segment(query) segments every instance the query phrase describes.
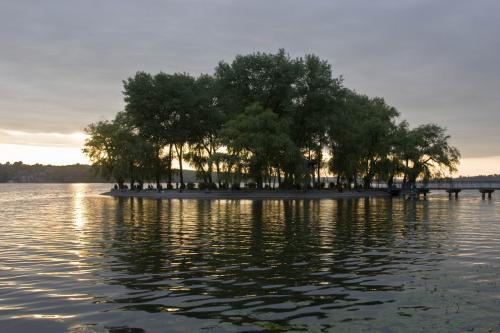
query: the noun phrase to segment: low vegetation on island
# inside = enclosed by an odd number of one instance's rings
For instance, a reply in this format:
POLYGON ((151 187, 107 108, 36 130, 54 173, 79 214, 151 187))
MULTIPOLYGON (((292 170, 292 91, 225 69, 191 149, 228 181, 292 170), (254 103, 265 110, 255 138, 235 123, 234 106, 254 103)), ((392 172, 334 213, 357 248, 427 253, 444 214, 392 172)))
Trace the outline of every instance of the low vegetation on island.
POLYGON ((383 98, 366 96, 344 86, 342 77, 334 77, 330 63, 314 55, 307 55, 302 58, 291 58, 283 49, 275 54, 259 53, 238 56, 230 63, 220 61, 212 75, 205 74, 195 77, 187 73, 157 74, 138 72, 123 82, 125 108, 112 121, 100 121, 89 125, 86 129, 88 136, 83 151, 101 174, 114 179, 121 188, 127 182, 143 186, 144 182, 166 183, 171 186, 175 171, 182 189, 186 186, 183 175, 187 164, 196 170, 200 188, 239 188, 241 183, 247 182, 258 188, 269 187, 291 188, 324 187, 325 176, 333 177, 334 182, 369 188, 374 181, 386 182, 390 187, 396 178, 413 184, 416 180, 444 176, 456 170, 460 155, 458 150, 449 144, 449 137, 443 127, 428 123, 411 129, 407 121, 400 120, 398 110, 386 104, 383 98))

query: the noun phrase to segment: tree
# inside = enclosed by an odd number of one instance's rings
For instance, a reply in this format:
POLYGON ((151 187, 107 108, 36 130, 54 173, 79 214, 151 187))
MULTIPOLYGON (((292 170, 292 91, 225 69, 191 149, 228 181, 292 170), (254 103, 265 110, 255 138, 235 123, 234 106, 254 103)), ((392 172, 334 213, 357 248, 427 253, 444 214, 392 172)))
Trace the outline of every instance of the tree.
POLYGON ((133 131, 129 124, 125 113, 119 112, 113 121, 102 121, 95 123, 89 125, 85 130, 88 135, 84 145, 83 151, 89 158, 92 164, 104 177, 113 177, 121 189, 123 188, 125 179, 130 179, 131 187, 137 179, 141 184, 148 175, 150 168, 150 163, 153 155, 153 151, 152 147, 133 131))
POLYGON ((190 139, 195 137, 195 125, 198 121, 196 114, 196 106, 195 79, 190 75, 183 73, 176 73, 171 75, 160 73, 155 76, 155 81, 159 98, 161 111, 160 116, 162 126, 165 132, 166 140, 169 145, 169 154, 171 157, 172 145, 175 150, 179 166, 179 171, 181 187, 184 187, 183 167, 184 153, 185 147, 188 143, 190 139))
POLYGON ((184 156, 195 168, 205 183, 213 183, 213 170, 214 164, 216 169, 220 186, 220 162, 214 156, 222 146, 218 133, 225 120, 225 116, 218 104, 215 92, 215 81, 213 77, 208 75, 202 75, 196 79, 194 88, 196 99, 195 106, 193 110, 190 126, 190 131, 191 135, 188 141, 189 147, 188 153, 184 156))
POLYGON ((383 166, 387 164, 387 159, 390 153, 393 136, 396 127, 395 120, 399 114, 395 108, 388 106, 382 98, 371 98, 345 89, 342 108, 332 119, 329 135, 330 149, 332 156, 330 164, 330 169, 341 177, 347 178, 348 182, 357 184, 357 178, 362 176, 364 188, 369 188, 375 176, 383 172, 383 166))
POLYGON ((366 97, 362 97, 365 101, 363 119, 360 130, 361 148, 361 163, 363 175, 363 184, 364 188, 370 188, 372 182, 375 176, 383 172, 383 168, 390 153, 393 134, 396 128, 395 120, 399 115, 396 109, 387 105, 382 98, 375 98, 371 99, 366 97))
POLYGON ((378 173, 380 179, 386 181, 389 188, 393 186, 394 178, 404 173, 403 153, 411 143, 407 140, 409 125, 407 121, 403 121, 395 127, 389 140, 390 144, 390 150, 385 158, 380 164, 378 173))
MULTIPOLYGON (((164 159, 163 154, 163 150, 168 141, 168 129, 165 125, 165 115, 163 111, 162 104, 163 97, 157 90, 156 79, 150 74, 143 72, 137 72, 134 77, 128 79, 123 81, 124 89, 123 91, 125 104, 125 110, 130 121, 133 127, 137 130, 138 134, 152 146, 154 151, 154 160, 152 163, 152 167, 157 188, 161 188, 161 178, 164 173, 163 163, 164 159)), ((171 165, 171 153, 167 158, 168 165, 171 165)), ((167 176, 171 179, 171 167, 167 176)))
POLYGON ((166 74, 161 72, 153 76, 143 72, 138 72, 134 77, 124 81, 124 91, 126 106, 126 111, 135 127, 142 136, 155 147, 156 155, 156 161, 155 175, 157 187, 159 187, 163 172, 162 161, 167 160, 167 180, 170 185, 172 178, 172 168, 173 152, 175 151, 179 165, 181 187, 184 186, 183 171, 184 148, 193 135, 192 126, 196 121, 194 114, 196 103, 194 87, 195 79, 187 74, 166 74))
POLYGON ((265 109, 256 102, 245 109, 245 111, 234 119, 227 122, 221 131, 221 135, 224 139, 230 153, 239 156, 241 160, 245 161, 249 173, 256 182, 258 188, 262 188, 263 180, 270 175, 273 167, 277 167, 277 156, 284 156, 294 149, 293 143, 287 134, 286 125, 280 121, 278 115, 269 109, 265 109))
POLYGON ((447 173, 451 173, 457 170, 459 162, 460 154, 457 148, 448 143, 450 136, 446 134, 446 129, 435 124, 425 124, 411 130, 407 131, 406 136, 401 139, 405 142, 400 153, 401 158, 404 162, 404 181, 414 183, 421 175, 425 181, 433 177, 441 177, 447 173))
POLYGON ((253 103, 257 103, 265 109, 270 109, 280 116, 285 115, 291 106, 294 95, 294 86, 300 71, 300 65, 298 60, 292 60, 282 48, 276 54, 264 53, 259 52, 247 55, 238 55, 231 64, 220 62, 215 71, 217 95, 219 105, 227 116, 231 118, 242 112, 253 103))
POLYGON ((325 163, 324 159, 329 155, 329 171, 337 177, 337 182, 344 181, 356 185, 361 179, 365 188, 370 187, 374 180, 385 180, 390 186, 396 177, 403 176, 405 181, 413 182, 420 177, 426 179, 456 170, 460 155, 457 149, 449 144, 449 137, 444 129, 436 125, 423 125, 412 130, 404 120, 398 124, 399 111, 385 103, 383 98, 366 96, 344 87, 342 78, 333 77, 330 63, 314 55, 307 55, 303 58, 292 58, 281 49, 276 53, 254 53, 247 55, 238 55, 231 63, 219 62, 213 76, 207 74, 194 77, 185 73, 168 74, 161 72, 154 75, 142 71, 124 81, 125 110, 112 122, 102 122, 89 125, 88 131, 91 135, 86 150, 96 164, 108 174, 140 181, 146 178, 154 178, 159 189, 162 177, 166 175, 167 181, 171 185, 174 160, 178 161, 181 186, 184 186, 183 168, 186 162, 196 169, 199 178, 206 183, 213 183, 214 168, 220 188, 231 180, 236 184, 244 177, 252 177, 261 188, 264 183, 277 183, 282 186, 320 185, 325 163))
POLYGON ((312 178, 313 180, 317 176, 316 183, 320 185, 320 173, 322 165, 323 151, 327 143, 327 132, 329 123, 328 121, 338 109, 339 105, 337 100, 339 97, 342 79, 337 79, 333 78, 330 64, 316 56, 312 55, 306 55, 305 59, 300 59, 300 73, 297 80, 292 119, 292 129, 291 131, 295 144, 302 149, 306 157, 312 178))
POLYGON ((238 57, 230 64, 220 62, 215 74, 218 104, 229 120, 236 117, 248 106, 256 102, 265 109, 270 109, 284 122, 290 124, 287 128, 289 136, 300 153, 294 152, 294 160, 281 161, 275 171, 278 175, 279 182, 281 182, 281 171, 283 171, 284 182, 290 184, 297 181, 312 178, 317 172, 317 182, 319 183, 324 148, 326 144, 326 138, 325 133, 328 122, 324 121, 337 107, 336 99, 341 83, 341 79, 332 78, 331 66, 325 61, 313 55, 308 55, 304 58, 291 59, 281 48, 276 54, 258 53, 238 57), (303 163, 304 155, 307 161, 306 168, 303 163))

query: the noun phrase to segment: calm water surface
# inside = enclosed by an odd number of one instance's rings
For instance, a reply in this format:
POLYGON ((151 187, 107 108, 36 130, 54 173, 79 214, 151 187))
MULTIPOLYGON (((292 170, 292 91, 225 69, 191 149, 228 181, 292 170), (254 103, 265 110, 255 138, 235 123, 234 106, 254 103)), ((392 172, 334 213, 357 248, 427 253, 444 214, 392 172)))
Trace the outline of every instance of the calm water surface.
POLYGON ((99 196, 109 185, 20 185, 0 184, 0 332, 182 332, 285 331, 338 332, 432 332, 500 332, 500 200, 483 201, 477 192, 464 193, 458 201, 435 193, 428 200, 376 199, 289 201, 230 201, 117 199, 99 196))

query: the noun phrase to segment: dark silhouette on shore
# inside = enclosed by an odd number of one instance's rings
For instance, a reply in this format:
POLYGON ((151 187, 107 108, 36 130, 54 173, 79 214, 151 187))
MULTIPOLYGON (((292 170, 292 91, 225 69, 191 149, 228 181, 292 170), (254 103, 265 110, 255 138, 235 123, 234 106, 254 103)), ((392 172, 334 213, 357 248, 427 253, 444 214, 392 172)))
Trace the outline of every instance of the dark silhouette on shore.
MULTIPOLYGON (((29 165, 19 161, 14 163, 8 162, 0 165, 0 183, 102 183, 109 182, 110 180, 96 173, 94 168, 90 165, 84 164, 62 165, 64 166, 54 165, 47 165, 37 164, 29 165)), ((186 181, 192 182, 196 182, 196 173, 192 170, 184 170, 186 181)), ((177 177, 173 179, 178 181, 177 177)))

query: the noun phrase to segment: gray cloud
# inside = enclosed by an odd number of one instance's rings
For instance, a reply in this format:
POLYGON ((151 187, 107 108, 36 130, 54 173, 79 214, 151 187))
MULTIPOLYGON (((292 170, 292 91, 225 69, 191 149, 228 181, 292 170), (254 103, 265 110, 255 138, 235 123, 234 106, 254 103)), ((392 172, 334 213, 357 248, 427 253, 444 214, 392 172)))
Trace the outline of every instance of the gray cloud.
POLYGON ((89 122, 110 117, 123 107, 120 81, 139 70, 164 71, 211 72, 220 59, 230 61, 236 54, 257 51, 275 51, 283 46, 293 57, 313 52, 331 62, 337 74, 344 75, 346 85, 361 92, 384 97, 414 125, 426 122, 435 122, 447 127, 464 156, 481 156, 500 155, 498 124, 500 120, 500 65, 500 18, 500 2, 491 0, 442 0, 248 1, 97 1, 3 1, 0 7, 0 128, 30 132, 48 132, 69 133, 80 130, 89 122))

